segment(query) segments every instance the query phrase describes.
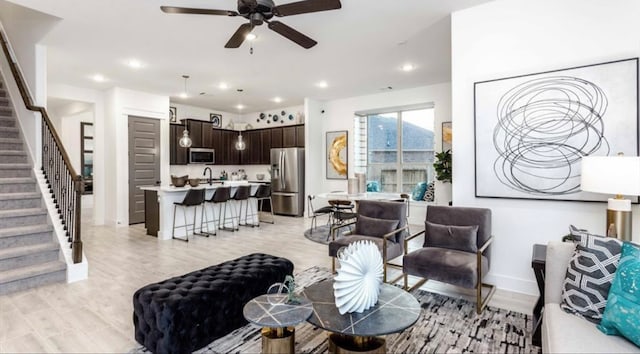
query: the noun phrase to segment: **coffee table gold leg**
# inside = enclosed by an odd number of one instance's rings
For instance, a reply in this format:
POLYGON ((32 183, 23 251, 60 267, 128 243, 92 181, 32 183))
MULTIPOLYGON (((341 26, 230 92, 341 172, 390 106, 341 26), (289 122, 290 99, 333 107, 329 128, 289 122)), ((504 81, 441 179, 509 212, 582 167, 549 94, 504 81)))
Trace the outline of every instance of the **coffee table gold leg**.
POLYGON ((270 328, 266 327, 261 330, 262 336, 262 353, 267 354, 285 353, 290 354, 294 354, 295 336, 295 330, 293 327, 281 328, 270 328))
POLYGON ((386 340, 378 337, 358 336, 351 336, 334 333, 329 335, 329 352, 333 354, 360 354, 364 353, 373 354, 386 354, 386 340))

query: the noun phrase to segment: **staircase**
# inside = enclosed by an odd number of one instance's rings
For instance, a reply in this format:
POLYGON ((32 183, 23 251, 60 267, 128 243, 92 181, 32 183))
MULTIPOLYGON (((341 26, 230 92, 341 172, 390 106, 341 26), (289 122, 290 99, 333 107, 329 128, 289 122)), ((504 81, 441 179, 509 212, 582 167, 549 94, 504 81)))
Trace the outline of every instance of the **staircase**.
POLYGON ((56 282, 64 282, 66 278, 66 264, 61 259, 60 247, 53 233, 43 201, 26 152, 13 111, 12 105, 4 84, 0 80, 0 295, 14 292, 56 282))

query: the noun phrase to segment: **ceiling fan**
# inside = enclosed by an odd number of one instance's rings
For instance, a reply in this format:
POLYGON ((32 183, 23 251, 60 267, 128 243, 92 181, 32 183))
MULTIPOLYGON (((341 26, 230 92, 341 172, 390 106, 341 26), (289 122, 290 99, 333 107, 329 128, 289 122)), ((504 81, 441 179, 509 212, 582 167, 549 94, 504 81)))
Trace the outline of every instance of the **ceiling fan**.
POLYGON ((233 17, 237 16, 241 16, 249 20, 249 23, 242 24, 236 31, 226 44, 224 48, 238 48, 255 26, 259 26, 266 22, 270 29, 303 47, 308 49, 316 45, 316 41, 301 33, 289 26, 279 21, 271 20, 274 16, 281 17, 316 12, 338 9, 341 8, 340 0, 305 0, 276 6, 272 0, 238 0, 238 11, 190 8, 167 6, 161 6, 161 10, 166 13, 212 15, 229 16, 233 17))

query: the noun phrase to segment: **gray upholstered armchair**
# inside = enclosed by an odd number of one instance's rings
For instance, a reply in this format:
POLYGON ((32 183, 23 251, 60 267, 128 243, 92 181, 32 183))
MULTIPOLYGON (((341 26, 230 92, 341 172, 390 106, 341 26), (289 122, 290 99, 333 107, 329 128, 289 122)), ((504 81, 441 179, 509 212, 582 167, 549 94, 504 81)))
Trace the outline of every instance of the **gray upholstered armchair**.
POLYGON ((408 289, 408 275, 416 276, 424 278, 410 289, 418 287, 429 279, 435 280, 466 288, 476 288, 477 313, 481 313, 495 291, 495 286, 482 283, 482 279, 489 272, 490 258, 490 245, 493 239, 491 232, 491 210, 482 208, 436 206, 428 206, 424 230, 405 239, 403 263, 404 283, 405 289, 408 289), (423 248, 407 253, 407 242, 424 233, 424 241, 423 248), (482 291, 483 287, 489 288, 483 299, 482 291))
MULTIPOLYGON (((332 241, 329 244, 329 256, 332 257, 332 271, 335 272, 335 258, 339 249, 348 245, 353 242, 361 240, 369 240, 376 244, 382 254, 384 266, 383 281, 387 282, 387 271, 388 261, 403 255, 404 247, 404 239, 407 235, 406 212, 406 203, 401 202, 362 200, 358 202, 356 221, 332 227, 331 232, 332 241), (355 230, 351 233, 336 239, 335 235, 338 229, 351 226, 355 224, 355 230)), ((400 276, 395 281, 400 280, 400 276)))

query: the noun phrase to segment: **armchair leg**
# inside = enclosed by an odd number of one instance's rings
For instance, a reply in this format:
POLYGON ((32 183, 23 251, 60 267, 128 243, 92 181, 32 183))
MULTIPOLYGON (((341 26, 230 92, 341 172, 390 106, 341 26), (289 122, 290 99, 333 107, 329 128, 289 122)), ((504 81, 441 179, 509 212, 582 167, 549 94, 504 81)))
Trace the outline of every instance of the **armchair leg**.
POLYGON ((477 294, 476 303, 476 310, 477 314, 481 314, 484 309, 485 308, 495 292, 495 286, 490 284, 483 283, 479 283, 476 289, 477 294), (482 299, 482 288, 484 287, 488 288, 489 290, 488 294, 482 299))
POLYGON ((336 258, 334 257, 332 257, 332 274, 335 274, 336 272, 336 266, 335 262, 336 258))

